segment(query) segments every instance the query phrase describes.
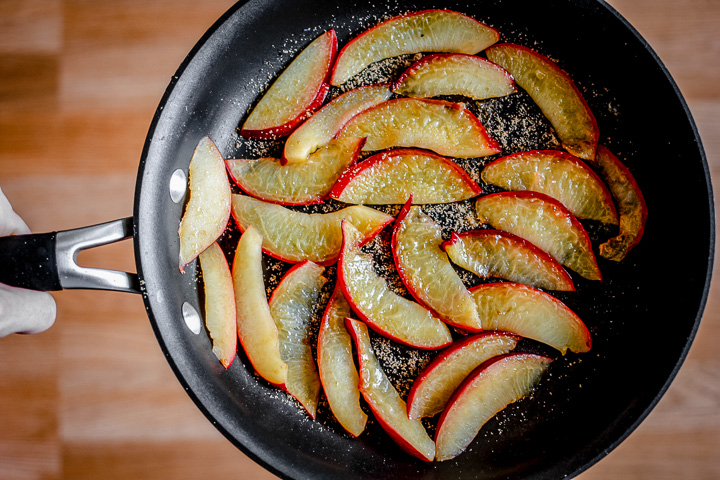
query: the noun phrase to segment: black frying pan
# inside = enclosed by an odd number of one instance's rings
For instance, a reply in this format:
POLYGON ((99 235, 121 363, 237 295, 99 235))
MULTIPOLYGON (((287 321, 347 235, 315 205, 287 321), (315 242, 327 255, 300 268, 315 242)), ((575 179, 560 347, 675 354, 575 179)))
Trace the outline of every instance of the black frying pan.
MULTIPOLYGON (((151 127, 140 164, 133 217, 99 228, 32 238, 51 257, 58 243, 60 275, 46 263, 33 276, 9 274, 38 288, 107 288, 141 292, 159 342, 178 378, 198 406, 227 438, 270 471, 284 478, 445 478, 560 478, 582 472, 619 444, 645 417, 667 389, 685 357, 696 332, 708 294, 715 239, 713 202, 707 163, 695 126, 675 83, 645 41, 613 9, 598 1, 563 1, 393 2, 265 0, 236 5, 207 32, 179 69, 160 104, 151 127), (650 212, 643 241, 622 263, 599 261, 606 281, 578 283, 578 294, 562 297, 590 327, 594 343, 591 353, 559 358, 533 398, 510 407, 487 425, 467 452, 452 461, 436 464, 421 463, 400 450, 373 422, 359 439, 350 439, 324 412, 313 422, 283 394, 256 377, 242 354, 226 372, 213 356, 207 336, 188 328, 189 312, 202 310, 194 263, 183 276, 177 269, 177 228, 184 204, 173 178, 181 182, 197 140, 209 134, 227 158, 245 153, 236 129, 270 77, 276 76, 302 47, 326 29, 336 28, 340 44, 379 20, 408 11, 438 7, 456 9, 498 28, 505 40, 529 45, 557 60, 582 89, 599 122, 601 141, 626 161, 642 189, 650 212), (100 275, 100 284, 71 265, 76 247, 134 236, 138 278, 128 274, 100 275), (88 233, 98 236, 97 242, 83 243, 88 233)), ((238 238, 232 231, 223 240, 230 245, 238 238)), ((16 250, 10 257, 27 264, 16 250)))

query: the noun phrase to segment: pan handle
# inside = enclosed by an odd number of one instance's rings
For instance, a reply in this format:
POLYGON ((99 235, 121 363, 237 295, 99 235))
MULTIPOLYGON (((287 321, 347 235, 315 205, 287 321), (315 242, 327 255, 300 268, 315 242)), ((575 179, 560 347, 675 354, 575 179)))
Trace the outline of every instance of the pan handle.
POLYGON ((87 289, 119 291, 133 293, 141 293, 139 280, 137 274, 111 270, 81 267, 77 262, 79 251, 108 244, 133 237, 133 218, 129 217, 101 224, 65 231, 26 235, 17 235, 0 238, 0 282, 8 285, 37 290, 50 291, 66 289, 87 289))

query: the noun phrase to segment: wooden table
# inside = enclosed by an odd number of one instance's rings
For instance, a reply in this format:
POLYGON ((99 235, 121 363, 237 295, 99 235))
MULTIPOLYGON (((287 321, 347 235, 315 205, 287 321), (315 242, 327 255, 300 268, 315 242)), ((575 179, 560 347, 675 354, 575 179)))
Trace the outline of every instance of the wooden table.
MULTIPOLYGON (((172 74, 199 37, 232 3, 228 0, 117 0, 110 2, 71 0, 0 0, 0 186, 34 231, 51 231, 88 225, 131 215, 136 171, 149 122, 172 74)), ((101 292, 67 291, 56 294, 59 311, 56 327, 38 336, 16 336, 0 340, 0 479, 115 479, 274 478, 226 441, 200 413, 178 383, 158 347, 139 296, 101 292)), ((704 319, 689 357, 672 386, 646 421, 616 450, 583 475, 582 479, 720 479, 720 350, 715 343, 720 334, 720 284, 716 275, 704 319)), ((720 176, 720 3, 716 0, 612 0, 612 4, 644 35, 670 70, 687 99, 704 141, 715 183, 720 176)), ((112 268, 133 269, 130 241, 81 254, 82 263, 112 268)))

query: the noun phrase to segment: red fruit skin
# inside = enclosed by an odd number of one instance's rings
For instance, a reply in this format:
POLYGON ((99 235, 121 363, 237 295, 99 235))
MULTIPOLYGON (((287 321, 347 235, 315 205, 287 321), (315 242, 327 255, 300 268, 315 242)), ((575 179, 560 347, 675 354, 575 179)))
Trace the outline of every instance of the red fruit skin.
MULTIPOLYGON (((486 141, 489 148, 495 150, 494 154, 502 153, 502 147, 499 142, 490 136, 478 118, 463 104, 444 100, 432 99, 415 99, 419 102, 433 103, 448 108, 465 112, 475 127, 480 133, 484 141, 486 141)), ((336 138, 341 136, 347 125, 356 117, 376 108, 380 107, 392 102, 398 102, 407 101, 406 96, 387 100, 387 101, 363 111, 359 113, 347 121, 334 137, 336 138)))
MULTIPOLYGON (((528 191, 506 191, 489 194, 487 197, 496 196, 503 196, 523 198, 537 198, 554 205, 562 211, 563 215, 567 217, 574 227, 580 231, 588 245, 592 245, 589 235, 578 219, 558 201, 547 195, 538 192, 528 191)), ((592 248, 589 252, 598 271, 599 279, 597 280, 602 281, 602 275, 600 272, 594 252, 593 253, 592 248)))
MULTIPOLYGON (((463 54, 445 53, 436 53, 432 54, 426 55, 408 67, 397 79, 391 86, 391 90, 395 91, 399 86, 403 84, 406 78, 414 74, 416 70, 428 63, 438 58, 443 58, 452 57, 456 55, 461 55, 463 54)), ((487 63, 503 70, 500 66, 482 57, 475 57, 478 62, 487 63)), ((512 82, 513 86, 517 86, 514 79, 507 71, 505 71, 508 79, 512 82)))
POLYGON ((617 220, 617 211, 613 201, 612 195, 607 187, 599 175, 582 160, 567 152, 556 150, 529 150, 531 151, 520 152, 499 158, 489 163, 485 167, 517 157, 536 154, 539 155, 551 155, 563 159, 576 165, 596 180, 599 185, 603 186, 603 195, 605 199, 605 203, 610 206, 615 217, 617 220))
MULTIPOLYGON (((350 46, 357 40, 368 34, 380 26, 392 21, 394 21, 400 18, 408 17, 416 15, 424 14, 436 11, 444 11, 451 12, 455 14, 459 14, 458 12, 447 9, 428 9, 420 11, 413 12, 393 17, 380 23, 356 36, 351 40, 342 48, 337 56, 338 60, 350 46)), ((332 68, 331 83, 333 82, 333 78, 335 74, 335 64, 332 68)), ((496 32, 498 38, 500 38, 500 34, 493 28, 486 25, 484 27, 490 28, 496 32)), ((465 14, 460 14, 476 22, 478 22, 465 14)))
MULTIPOLYGON (((360 246, 362 246, 369 242, 387 226, 395 220, 391 219, 380 225, 374 230, 369 233, 360 246)), ((289 263, 298 263, 296 260, 288 259, 269 251, 263 247, 262 249, 263 253, 273 258, 289 263)), ((337 262, 339 257, 339 255, 322 262, 314 262, 318 265, 323 266, 329 266, 337 262)), ((238 229, 242 232, 244 232, 240 224, 235 217, 234 211, 232 213, 232 217, 238 229)))
POLYGON ((459 233, 455 232, 451 232, 451 239, 446 241, 441 244, 441 249, 446 250, 447 246, 452 245, 459 241, 462 237, 469 236, 489 236, 498 235, 513 239, 520 244, 532 251, 536 255, 543 258, 549 264, 554 265, 556 273, 564 279, 571 288, 566 291, 576 291, 575 287, 571 277, 561 264, 546 252, 525 239, 511 233, 492 229, 485 229, 481 230, 473 230, 459 233))
POLYGON ((296 117, 281 125, 265 129, 246 129, 242 128, 239 132, 242 137, 267 140, 278 139, 288 135, 304 121, 309 116, 322 106, 330 89, 329 81, 332 70, 337 54, 338 49, 337 42, 337 38, 334 28, 327 33, 331 38, 331 52, 323 81, 316 95, 304 111, 296 117))
POLYGON ((592 122, 595 142, 595 151, 597 148, 597 143, 599 139, 599 130, 596 119, 588 105, 583 95, 565 71, 558 66, 555 62, 527 47, 520 45, 508 43, 502 43, 493 45, 487 48, 486 51, 503 46, 511 46, 527 52, 532 55, 540 59, 544 63, 546 63, 559 74, 567 79, 583 105, 592 122))
MULTIPOLYGON (((370 408, 375 418, 384 430, 404 451, 417 458, 426 462, 432 462, 432 459, 428 459, 419 452, 414 447, 395 431, 392 425, 386 422, 379 413, 372 402, 366 402, 370 408)), ((358 333, 351 321, 346 318, 345 322, 346 328, 350 334, 356 347, 358 343, 358 333)), ((364 368, 363 356, 358 353, 358 361, 360 369, 364 368)), ((362 387, 362 383, 361 381, 360 390, 364 397, 367 392, 362 387)))
POLYGON ((519 341, 522 337, 512 333, 496 331, 486 331, 473 335, 469 336, 455 342, 449 347, 442 351, 430 361, 414 382, 408 394, 407 404, 411 405, 414 401, 417 390, 424 378, 428 376, 435 368, 446 360, 450 356, 456 352, 466 347, 467 345, 476 341, 481 337, 494 336, 501 336, 514 338, 519 341))
MULTIPOLYGON (((499 355, 488 360, 471 372, 455 391, 448 401, 447 405, 453 404, 458 397, 463 394, 467 388, 473 381, 478 374, 491 365, 508 357, 519 355, 530 355, 539 358, 543 358, 551 362, 553 362, 551 358, 545 356, 533 354, 514 352, 499 355)), ((436 432, 437 433, 445 419, 449 410, 447 407, 442 413, 438 421, 436 432)), ((435 439, 437 440, 437 435, 435 439)))
POLYGON ((465 170, 456 163, 443 156, 430 151, 417 148, 398 148, 387 151, 379 152, 371 156, 359 163, 355 163, 344 172, 333 187, 328 196, 331 198, 338 199, 346 188, 355 178, 366 170, 378 164, 383 162, 389 157, 397 155, 410 155, 415 154, 435 157, 439 161, 453 169, 468 187, 470 187, 475 194, 479 195, 483 193, 482 187, 475 182, 465 170))
MULTIPOLYGON (((337 265, 337 281, 346 299, 351 306, 353 311, 357 314, 359 318, 372 329, 381 335, 387 338, 391 338, 399 344, 419 349, 423 348, 415 345, 411 345, 401 339, 393 337, 387 332, 381 329, 366 315, 360 310, 350 294, 345 280, 345 276, 343 266, 343 258, 346 248, 346 238, 344 234, 340 256, 337 265)), ((426 348, 429 350, 436 350, 444 347, 450 344, 448 341, 448 344, 430 348, 426 348)), ((343 224, 346 222, 344 219, 343 224)))
MULTIPOLYGON (((248 195, 266 202, 283 205, 290 205, 294 206, 318 204, 322 203, 330 197, 331 192, 323 196, 320 196, 312 200, 301 202, 281 202, 270 199, 268 199, 256 194, 248 189, 246 185, 243 185, 242 178, 238 178, 233 175, 226 159, 226 167, 229 176, 233 181, 235 185, 248 195)), ((351 169, 355 166, 360 153, 365 142, 364 138, 352 153, 353 159, 347 169, 351 169)), ((288 163, 281 160, 281 165, 285 165, 288 163)))

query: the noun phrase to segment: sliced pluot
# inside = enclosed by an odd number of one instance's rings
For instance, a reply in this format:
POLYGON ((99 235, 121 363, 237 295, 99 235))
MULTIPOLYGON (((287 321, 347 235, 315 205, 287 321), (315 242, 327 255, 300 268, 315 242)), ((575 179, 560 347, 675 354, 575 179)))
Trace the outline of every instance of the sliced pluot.
POLYGON ((529 190, 540 192, 555 198, 578 218, 595 220, 610 224, 618 224, 618 218, 610 191, 594 171, 581 160, 565 152, 554 150, 534 150, 510 155, 491 162, 483 170, 481 176, 483 181, 513 191, 529 190))
POLYGON ((283 160, 290 164, 306 161, 311 154, 323 146, 328 144, 347 121, 354 116, 364 110, 390 99, 391 93, 388 84, 381 84, 359 87, 347 92, 330 101, 299 126, 287 139, 284 147, 283 160))
POLYGON ((343 48, 338 56, 331 79, 331 85, 339 86, 374 62, 401 55, 422 52, 442 52, 475 54, 499 40, 499 32, 467 16, 454 11, 434 9, 416 12, 391 18, 373 27, 354 38, 343 48))
POLYGON ((595 118, 582 95, 568 75, 552 61, 546 57, 526 47, 514 44, 505 43, 492 46, 486 50, 487 57, 507 70, 513 77, 519 86, 526 91, 542 111, 554 128, 563 147, 572 154, 585 160, 593 161, 598 143, 599 133, 595 118))
POLYGON ((327 196, 335 183, 344 171, 357 160, 364 139, 349 137, 332 141, 313 153, 307 161, 301 163, 282 165, 280 160, 272 158, 251 159, 232 159, 226 161, 227 168, 233 180, 243 191, 259 199, 279 204, 298 205, 322 202, 327 196))
POLYGON ((350 333, 355 343, 360 371, 360 391, 371 409, 375 417, 383 428, 402 449, 414 456, 428 462, 432 461, 435 455, 435 445, 419 420, 413 420, 408 417, 406 405, 385 374, 373 350, 367 326, 362 322, 348 318, 346 322, 347 329, 350 333))
POLYGON ((392 238, 392 252, 399 276, 414 298, 431 310, 445 322, 463 328, 471 328, 477 326, 480 320, 471 296, 452 266, 446 254, 439 246, 443 243, 441 228, 432 218, 425 214, 419 206, 412 206, 412 197, 401 211, 396 220, 392 238))
POLYGON ((577 353, 588 352, 591 347, 591 338, 588 329, 577 315, 558 299, 538 289, 515 283, 505 282, 478 285, 470 290, 476 302, 483 329, 506 331, 547 344, 565 354, 567 350, 577 353))
POLYGON ((288 366, 287 377, 285 385, 287 392, 294 396, 303 406, 311 418, 315 418, 320 388, 320 379, 318 375, 309 338, 311 323, 315 306, 319 298, 321 289, 327 280, 323 275, 324 268, 307 260, 295 265, 287 272, 274 291, 269 302, 270 311, 278 330, 280 356, 288 366))
POLYGON ((393 221, 393 217, 372 208, 359 205, 324 214, 308 214, 288 209, 282 206, 261 201, 245 195, 232 195, 232 208, 233 216, 240 229, 244 231, 250 224, 258 229, 263 236, 263 250, 268 254, 284 261, 295 263, 307 259, 319 264, 328 265, 336 261, 342 245, 341 221, 346 219, 352 222, 362 233, 364 243, 372 239, 385 226, 393 221))
POLYGON ((430 204, 449 203, 468 199, 481 194, 482 190, 458 164, 447 158, 422 150, 409 148, 392 150, 378 153, 345 171, 335 185, 329 195, 340 201, 353 204, 402 204, 412 195, 414 204, 430 204))
POLYGON ((613 154, 606 148, 600 145, 596 157, 596 161, 601 171, 601 174, 607 183, 617 204, 620 218, 619 225, 620 234, 600 245, 599 250, 601 256, 610 260, 621 261, 633 247, 637 245, 642 237, 647 216, 647 207, 642 193, 636 181, 625 165, 613 154))
POLYGON ((530 395, 551 363, 550 358, 528 353, 509 353, 490 360, 477 368, 463 383, 453 395, 439 421, 435 437, 436 445, 436 460, 445 461, 453 458, 462 453, 477 435, 484 424, 508 405, 530 395))
POLYGON ((483 278, 495 277, 549 290, 574 291, 575 287, 570 276, 556 260, 544 251, 518 236, 498 230, 484 229, 464 232, 460 234, 453 232, 451 239, 443 243, 442 247, 446 252, 453 263, 483 278))
POLYGON ((512 76, 504 69, 498 65, 478 56, 462 54, 433 54, 424 57, 413 64, 403 73, 393 85, 393 92, 404 96, 420 98, 429 98, 444 95, 460 95, 479 100, 490 98, 505 96, 517 91, 512 76))
POLYGON ((283 388, 287 379, 288 366, 280 357, 278 330, 270 312, 265 290, 262 262, 262 235, 251 225, 243 233, 238 243, 233 262, 232 274, 236 305, 238 337, 243 349, 257 373, 266 380, 283 388))
POLYGON ((344 296, 340 287, 337 285, 326 307, 321 323, 317 345, 317 353, 319 372, 322 385, 330 407, 337 420, 351 435, 356 436, 360 435, 364 429, 367 421, 367 416, 360 406, 359 377, 353 358, 352 345, 352 339, 345 326, 345 317, 352 317, 352 309, 344 296))
POLYGON ((236 308, 232 277, 226 258, 222 250, 216 242, 215 242, 198 256, 202 271, 205 296, 205 323, 212 342, 212 350, 224 367, 228 368, 236 356, 238 335, 237 337, 236 308))
POLYGON ((314 40, 300 52, 263 95, 246 120, 241 129, 240 134, 247 137, 270 139, 279 138, 288 134, 323 103, 329 89, 328 80, 337 51, 337 40, 334 30, 329 30, 314 40))
POLYGON ((220 236, 226 228, 230 213, 231 188, 225 170, 223 156, 210 138, 204 137, 198 143, 190 161, 188 173, 188 183, 190 197, 179 226, 179 270, 184 273, 184 267, 194 259, 220 236))
POLYGON ((361 251, 360 246, 363 238, 361 232, 349 221, 342 221, 343 244, 338 265, 338 280, 345 296, 355 313, 372 328, 381 334, 402 344, 422 349, 439 349, 451 343, 452 337, 446 325, 420 304, 398 295, 390 290, 385 280, 376 273, 371 256, 361 251))
POLYGON ((501 192, 485 196, 478 199, 475 206, 478 219, 494 228, 512 233, 528 241, 548 253, 559 262, 589 280, 601 280, 601 274, 594 255, 588 234, 574 215, 555 199, 537 192, 523 191, 521 192, 501 192))
POLYGON ((348 121, 336 136, 341 137, 367 137, 362 151, 374 151, 387 149, 393 147, 415 147, 431 150, 441 155, 458 158, 482 157, 502 152, 500 144, 489 136, 478 118, 469 111, 463 104, 431 99, 397 98, 382 103, 361 112, 348 121))
POLYGON ((420 418, 432 416, 444 410, 445 406, 455 390, 474 369, 484 362, 495 356, 504 354, 514 349, 520 337, 504 332, 483 332, 457 341, 437 355, 425 368, 415 381, 409 393, 407 402, 408 414, 410 418, 420 418))

